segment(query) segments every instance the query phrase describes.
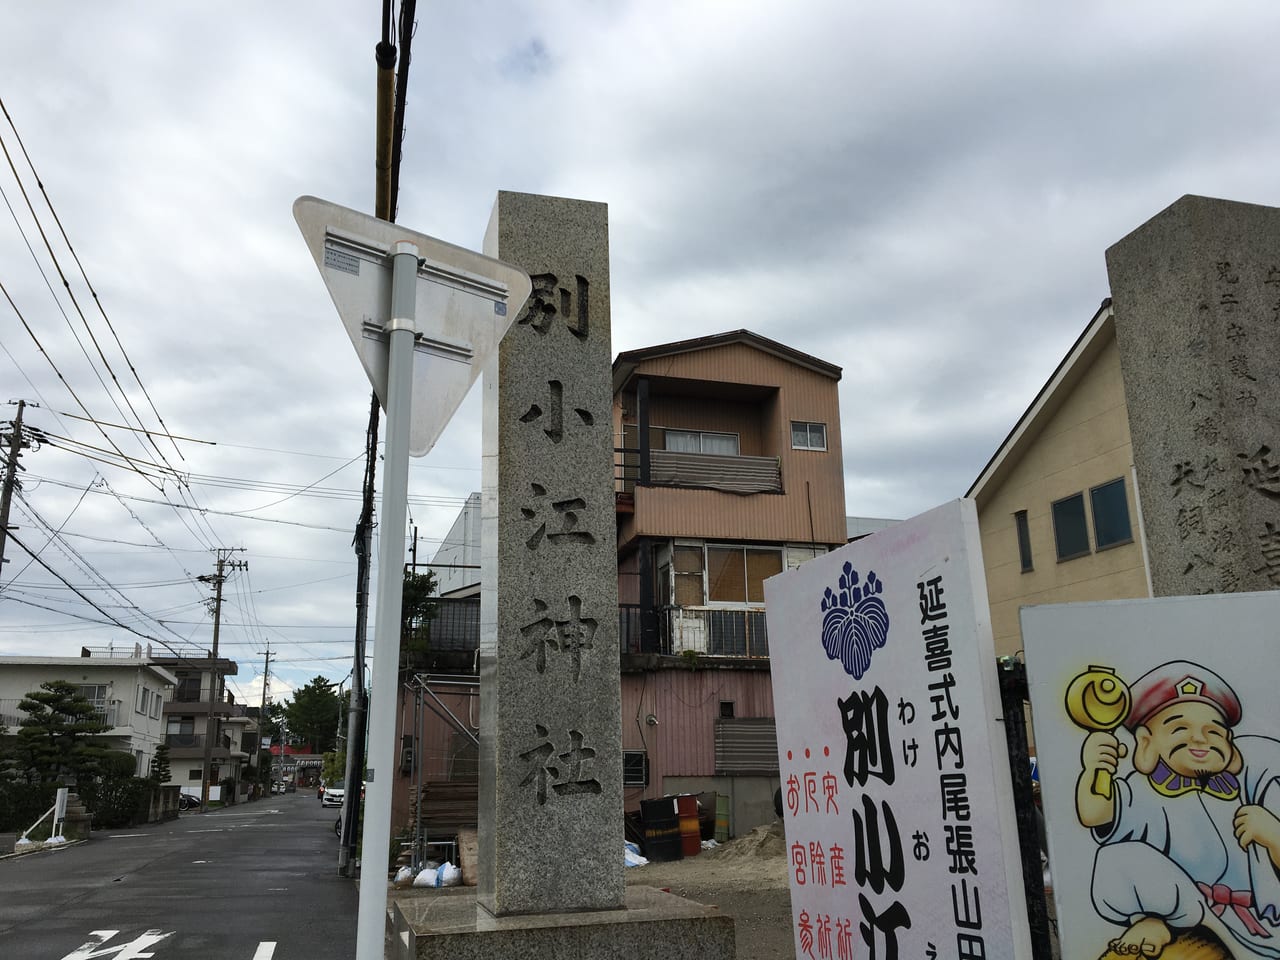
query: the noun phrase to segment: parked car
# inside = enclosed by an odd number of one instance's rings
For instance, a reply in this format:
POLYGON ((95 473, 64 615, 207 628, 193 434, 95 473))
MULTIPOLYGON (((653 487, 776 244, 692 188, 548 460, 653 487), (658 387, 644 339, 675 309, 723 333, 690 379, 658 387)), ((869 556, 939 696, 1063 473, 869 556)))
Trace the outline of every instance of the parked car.
POLYGON ((326 785, 321 801, 323 807, 341 807, 345 794, 345 788, 342 782, 326 785))

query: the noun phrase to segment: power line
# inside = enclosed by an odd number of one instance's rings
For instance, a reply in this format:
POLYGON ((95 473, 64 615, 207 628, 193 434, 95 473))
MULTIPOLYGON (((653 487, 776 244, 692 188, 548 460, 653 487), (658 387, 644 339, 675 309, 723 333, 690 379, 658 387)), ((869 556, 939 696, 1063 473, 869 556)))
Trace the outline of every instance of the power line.
MULTIPOLYGON (((89 411, 53 360, 31 327, 4 285, 0 280, 0 290, 31 339, 72 398, 88 417, 89 411)), ((118 455, 128 463, 133 464, 133 458, 129 457, 99 428, 104 438, 116 451, 118 455)), ((135 466, 131 467, 149 480, 150 483, 160 489, 158 484, 135 466)))
MULTIPOLYGON (((120 353, 139 387, 142 391, 158 420, 168 434, 168 429, 120 340, 115 328, 102 305, 97 293, 89 279, 79 258, 54 207, 42 180, 37 172, 13 120, 5 107, 2 99, 0 99, 0 109, 9 125, 32 174, 36 179, 37 184, 62 238, 91 294, 100 314, 110 331, 120 353)), ((81 311, 53 251, 46 238, 46 246, 71 299, 88 332, 88 322, 81 311)), ((140 426, 142 422, 127 394, 120 385, 113 371, 99 347, 99 354, 111 375, 117 387, 140 426)), ((16 180, 19 176, 5 147, 4 151, 16 180)), ((154 449, 164 459, 163 454, 152 438, 148 435, 154 449)), ((182 459, 182 452, 170 436, 176 453, 182 459)), ((31 210, 33 218, 35 217, 34 209, 31 210)), ((41 236, 44 237, 44 232, 41 227, 41 236)), ((0 139, 0 149, 4 146, 0 139)), ((95 347, 99 346, 94 338, 95 347)), ((27 193, 23 189, 24 199, 27 193)))

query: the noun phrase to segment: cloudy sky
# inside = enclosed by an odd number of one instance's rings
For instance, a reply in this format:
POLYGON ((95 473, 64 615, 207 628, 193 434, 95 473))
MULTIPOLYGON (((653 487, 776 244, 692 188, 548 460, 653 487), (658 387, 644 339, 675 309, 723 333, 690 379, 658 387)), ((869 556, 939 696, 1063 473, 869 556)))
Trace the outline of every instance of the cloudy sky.
MULTIPOLYGON (((1280 205, 1280 138, 1270 98, 1280 85, 1275 4, 926 2, 617 0, 422 0, 412 53, 398 222, 477 250, 497 189, 603 200, 610 205, 614 352, 744 327, 840 365, 848 514, 902 518, 962 495, 1107 294, 1103 249, 1186 192, 1280 205)), ((26 421, 51 437, 25 456, 0 591, 0 654, 76 654, 81 647, 157 640, 208 647, 213 627, 205 605, 217 547, 244 548, 226 586, 221 648, 241 662, 234 689, 257 703, 266 644, 277 654, 273 696, 322 674, 337 682, 348 672, 354 617, 354 527, 370 388, 290 214, 302 193, 371 212, 374 192, 374 48, 380 29, 379 0, 317 0, 304 4, 6 4, 0 36, 0 138, 17 173, 0 162, 0 402, 27 400, 26 421), (115 426, 139 423, 188 439, 149 441, 115 426), (75 253, 61 237, 28 158, 75 253)), ((421 557, 429 557, 479 478, 478 396, 471 396, 432 454, 410 465, 410 511, 421 557)))

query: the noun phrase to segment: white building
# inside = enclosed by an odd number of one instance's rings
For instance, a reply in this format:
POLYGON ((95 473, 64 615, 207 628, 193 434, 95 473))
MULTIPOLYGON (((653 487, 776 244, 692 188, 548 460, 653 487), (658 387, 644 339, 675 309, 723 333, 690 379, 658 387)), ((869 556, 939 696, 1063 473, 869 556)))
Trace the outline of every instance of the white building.
POLYGON ((0 725, 6 726, 10 734, 15 733, 26 715, 19 707, 21 700, 45 682, 60 680, 76 685, 83 696, 95 705, 98 714, 110 728, 97 739, 111 749, 129 752, 136 758, 136 776, 147 776, 156 748, 164 741, 165 725, 162 706, 173 694, 178 679, 170 671, 156 664, 136 645, 132 651, 119 651, 110 656, 52 657, 0 656, 0 725))

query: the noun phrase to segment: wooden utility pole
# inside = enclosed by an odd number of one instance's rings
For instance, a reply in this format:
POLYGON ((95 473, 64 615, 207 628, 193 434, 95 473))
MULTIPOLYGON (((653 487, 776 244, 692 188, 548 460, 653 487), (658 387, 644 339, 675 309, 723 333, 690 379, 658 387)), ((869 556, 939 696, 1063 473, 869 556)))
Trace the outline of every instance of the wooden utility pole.
POLYGON ((22 419, 25 402, 20 399, 17 403, 17 414, 13 422, 2 494, 0 494, 0 566, 5 562, 4 555, 8 529, 12 494, 16 481, 16 474, 20 452, 24 445, 22 438, 22 419))
POLYGON ((218 666, 218 653, 223 584, 226 578, 226 570, 247 569, 247 561, 232 561, 229 556, 235 552, 243 552, 243 548, 217 548, 216 574, 198 577, 201 582, 215 584, 214 621, 210 667, 210 681, 203 765, 201 811, 207 812, 210 788, 213 744, 218 727, 214 709, 219 700, 221 688, 221 677, 218 666))
POLYGON ((261 762, 261 748, 262 734, 265 727, 267 718, 266 713, 269 672, 271 653, 268 641, 264 659, 264 667, 260 711, 258 721, 258 732, 254 749, 255 767, 257 771, 259 783, 262 779, 261 762))

